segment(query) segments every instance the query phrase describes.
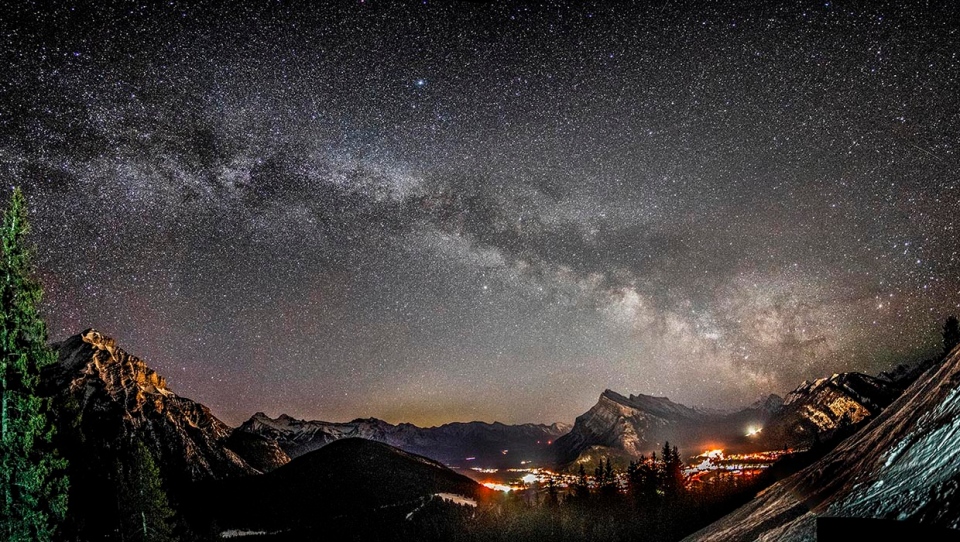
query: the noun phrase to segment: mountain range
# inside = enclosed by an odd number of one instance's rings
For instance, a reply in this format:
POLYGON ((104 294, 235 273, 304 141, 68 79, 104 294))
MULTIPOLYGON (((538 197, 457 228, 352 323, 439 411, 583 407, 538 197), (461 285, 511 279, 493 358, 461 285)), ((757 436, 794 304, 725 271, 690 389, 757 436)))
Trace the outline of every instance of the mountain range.
MULTIPOLYGON (((298 487, 293 481, 302 480, 310 487, 321 481, 326 485, 323 494, 305 488, 295 502, 322 503, 333 511, 344 504, 361 513, 375 500, 381 506, 398 504, 423 506, 429 497, 438 493, 474 497, 483 496, 488 490, 438 462, 383 444, 352 438, 341 430, 337 444, 320 450, 291 447, 298 459, 293 461, 276 439, 226 426, 203 405, 172 392, 166 381, 141 359, 124 351, 110 338, 91 328, 54 345, 59 352, 59 363, 47 368, 42 386, 53 399, 58 424, 57 445, 69 462, 71 514, 63 528, 64 538, 81 540, 112 539, 121 529, 123 503, 143 480, 129 480, 129 463, 144 461, 137 455, 138 443, 148 451, 174 508, 189 511, 204 490, 218 497, 203 504, 200 509, 214 511, 211 502, 236 502, 236 495, 246 495, 255 501, 263 495, 275 495, 270 502, 279 502, 298 487), (344 496, 355 495, 353 502, 344 496)), ((499 438, 498 445, 513 434, 510 425, 450 424, 451 436, 492 433, 499 438)), ((525 438, 539 435, 537 427, 519 425, 515 433, 525 438)), ((373 427, 396 427, 378 420, 364 420, 373 427)), ((233 515, 218 512, 215 518, 228 524, 233 515)), ((209 518, 186 518, 204 526, 209 518)), ((416 434, 418 429, 410 425, 401 429, 416 434)), ((442 430, 433 440, 442 441, 442 430)), ((484 442, 481 436, 471 442, 484 442)), ((232 509, 246 510, 239 504, 232 509)))
POLYGON ((507 425, 500 423, 471 422, 465 423, 450 423, 435 427, 422 428, 408 423, 395 425, 375 418, 359 419, 343 423, 298 420, 287 415, 271 418, 262 413, 257 413, 238 428, 234 434, 252 435, 275 442, 292 459, 344 438, 357 437, 384 443, 458 467, 508 468, 521 466, 521 462, 544 462, 550 459, 552 442, 570 430, 568 425, 556 423, 551 425, 535 424, 507 425))
POLYGON ((77 414, 83 434, 100 442, 128 442, 135 434, 175 473, 175 484, 267 472, 342 438, 357 437, 380 442, 457 467, 511 468, 530 463, 562 465, 597 457, 633 458, 659 449, 666 440, 689 452, 719 446, 731 449, 763 449, 801 447, 828 436, 842 424, 856 423, 875 415, 899 395, 905 385, 904 380, 877 378, 850 372, 802 384, 784 399, 772 394, 743 409, 730 412, 698 410, 652 395, 623 395, 606 389, 592 408, 577 418, 572 427, 562 423, 510 425, 480 422, 452 423, 425 428, 406 423, 392 424, 372 417, 347 422, 303 421, 284 414, 274 418, 258 412, 236 429, 228 426, 215 417, 206 406, 171 392, 166 381, 139 358, 125 352, 111 338, 91 329, 57 344, 61 361, 49 374, 46 382, 56 390, 65 408, 77 414), (763 429, 748 436, 750 428, 763 429))
POLYGON ((821 514, 902 515, 922 521, 956 525, 960 512, 955 505, 960 467, 950 450, 960 434, 956 421, 960 376, 960 361, 956 352, 941 366, 921 371, 898 371, 895 378, 846 373, 803 383, 783 399, 773 394, 732 413, 689 408, 664 398, 604 391, 595 406, 577 418, 573 426, 468 422, 425 428, 370 418, 341 423, 298 420, 284 414, 274 419, 259 412, 236 429, 226 425, 201 404, 175 394, 160 375, 98 331, 90 329, 57 344, 59 363, 49 368, 43 380, 59 414, 58 445, 70 461, 72 516, 64 530, 75 539, 107 538, 116 528, 102 518, 123 500, 124 462, 134 457, 137 441, 150 450, 174 507, 186 510, 204 501, 231 505, 206 507, 221 527, 268 530, 295 524, 315 534, 320 524, 303 519, 298 511, 327 519, 351 514, 337 507, 368 511, 388 507, 408 514, 430 504, 439 493, 455 499, 483 500, 485 489, 448 468, 484 467, 511 468, 525 463, 569 465, 601 458, 626 461, 658 449, 667 440, 688 452, 721 445, 729 449, 759 450, 809 446, 843 429, 867 425, 820 462, 764 493, 732 517, 698 534, 704 540, 750 539, 760 532, 809 534, 812 519, 821 514), (278 520, 253 519, 258 511, 278 520))

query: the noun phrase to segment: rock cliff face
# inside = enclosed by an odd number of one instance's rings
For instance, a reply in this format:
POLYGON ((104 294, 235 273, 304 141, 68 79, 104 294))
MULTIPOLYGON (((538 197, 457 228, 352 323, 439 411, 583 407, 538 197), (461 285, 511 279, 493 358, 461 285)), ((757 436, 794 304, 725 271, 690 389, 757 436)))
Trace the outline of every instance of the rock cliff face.
POLYGON ((50 384, 58 391, 59 399, 79 422, 75 433, 86 445, 112 450, 123 448, 134 439, 140 439, 153 452, 165 475, 175 478, 174 482, 187 482, 260 472, 226 445, 232 430, 212 414, 204 405, 178 395, 169 389, 166 381, 139 358, 129 354, 117 346, 114 340, 91 328, 58 344, 59 364, 50 376, 50 384))
POLYGON ((565 455, 564 459, 574 460, 585 449, 596 446, 611 448, 632 456, 649 453, 662 442, 659 437, 679 426, 695 423, 697 419, 705 417, 693 410, 663 398, 632 395, 628 398, 609 390, 605 390, 594 407, 576 419, 573 430, 566 436, 560 439, 557 444, 558 453, 565 455))
POLYGON ((892 519, 953 529, 960 529, 960 455, 954 452, 960 440, 960 347, 942 363, 932 366, 902 393, 900 397, 861 429, 816 463, 759 494, 754 500, 712 525, 689 537, 689 541, 725 541, 752 540, 803 541, 816 539, 816 517, 827 516, 892 519))
POLYGON ((521 461, 543 459, 550 454, 552 441, 568 431, 569 427, 562 424, 545 425, 537 424, 510 425, 478 422, 452 423, 437 427, 423 428, 408 424, 394 425, 375 418, 359 419, 343 423, 298 420, 287 415, 271 418, 263 413, 257 413, 238 429, 238 433, 254 434, 275 442, 291 457, 298 457, 340 439, 357 437, 384 443, 452 465, 461 466, 519 466, 521 461))
POLYGON ((666 398, 643 395, 624 396, 610 390, 605 390, 594 407, 577 418, 572 431, 556 441, 558 464, 565 465, 577 460, 590 461, 596 456, 630 459, 658 451, 666 440, 687 452, 698 450, 712 442, 728 441, 742 435, 749 423, 761 424, 769 414, 760 405, 732 414, 701 411, 675 403, 666 398))

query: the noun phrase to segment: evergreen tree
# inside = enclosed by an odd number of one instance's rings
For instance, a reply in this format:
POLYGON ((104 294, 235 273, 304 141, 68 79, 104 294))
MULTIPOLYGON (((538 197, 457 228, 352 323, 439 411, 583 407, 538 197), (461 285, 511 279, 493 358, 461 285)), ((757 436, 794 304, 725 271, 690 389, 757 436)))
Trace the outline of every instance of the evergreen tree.
POLYGON ((589 496, 589 488, 588 484, 587 475, 583 463, 579 463, 578 478, 576 490, 576 494, 578 498, 584 499, 589 496))
POLYGON ((9 541, 51 541, 66 512, 67 494, 66 461, 58 456, 52 444, 54 426, 50 409, 50 399, 39 394, 40 376, 43 368, 56 362, 56 354, 48 347, 46 325, 38 313, 43 290, 34 275, 32 252, 25 241, 29 230, 25 197, 16 187, 3 217, 0 244, 0 493, 0 538, 9 541))
POLYGON ((126 468, 119 464, 119 504, 121 520, 121 530, 124 540, 140 542, 167 542, 176 540, 173 534, 173 521, 174 515, 162 486, 160 472, 148 448, 139 440, 135 440, 126 468))
POLYGON ((644 506, 649 505, 655 501, 657 497, 659 478, 656 466, 656 457, 654 453, 651 459, 647 459, 645 456, 641 455, 639 461, 631 463, 628 469, 628 490, 634 499, 636 504, 640 506, 644 506))
POLYGON ((602 483, 600 487, 601 494, 608 503, 612 501, 617 495, 617 491, 616 478, 613 470, 612 461, 609 457, 603 469, 602 478, 602 483))
MULTIPOLYGON (((631 460, 628 465, 626 473, 627 475, 627 480, 628 490, 632 495, 636 488, 636 483, 638 480, 639 467, 639 463, 631 460)), ((641 455, 640 461, 643 461, 643 455, 641 455)))
POLYGON ((659 485, 660 489, 666 494, 670 493, 668 488, 669 472, 669 466, 671 454, 671 450, 668 441, 665 442, 661 451, 661 462, 658 463, 659 485))
POLYGON ((944 356, 948 355, 960 342, 960 322, 956 316, 949 316, 946 320, 943 331, 944 356))
POLYGON ((548 480, 547 504, 550 506, 555 506, 559 503, 557 487, 553 476, 551 475, 548 480))
POLYGON ((662 451, 662 463, 660 467, 661 483, 661 487, 664 493, 668 497, 673 497, 679 494, 683 487, 684 479, 682 469, 682 461, 677 447, 670 447, 669 442, 665 442, 662 451))
POLYGON ((677 446, 673 446, 669 463, 668 472, 671 479, 671 485, 676 494, 683 490, 685 483, 685 478, 683 472, 683 462, 677 446))

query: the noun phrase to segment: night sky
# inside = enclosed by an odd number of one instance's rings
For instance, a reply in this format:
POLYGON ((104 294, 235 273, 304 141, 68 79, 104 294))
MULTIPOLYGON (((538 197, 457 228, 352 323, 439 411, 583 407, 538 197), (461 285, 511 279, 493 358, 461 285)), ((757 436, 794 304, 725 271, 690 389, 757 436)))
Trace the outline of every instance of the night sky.
POLYGON ((960 305, 960 26, 954 2, 548 2, 366 2, 243 1, 241 8, 179 1, 161 3, 6 7, 0 24, 0 173, 5 201, 11 185, 22 185, 28 196, 51 338, 56 341, 94 326, 165 375, 175 392, 202 402, 230 424, 259 411, 335 421, 371 416, 428 425, 452 421, 569 422, 592 405, 603 389, 659 395, 693 406, 731 408, 838 371, 875 372, 939 352, 942 321, 960 305))

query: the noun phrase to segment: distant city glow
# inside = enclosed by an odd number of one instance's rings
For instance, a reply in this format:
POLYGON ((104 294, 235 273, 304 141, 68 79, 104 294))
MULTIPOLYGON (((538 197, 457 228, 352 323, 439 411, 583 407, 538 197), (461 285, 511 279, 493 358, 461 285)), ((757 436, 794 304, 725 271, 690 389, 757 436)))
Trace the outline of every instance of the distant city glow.
POLYGON ((536 474, 531 473, 524 476, 520 479, 526 484, 531 484, 537 481, 538 478, 536 474))
POLYGON ((513 490, 511 486, 503 484, 492 482, 484 482, 482 485, 488 488, 499 491, 505 492, 509 492, 513 490))
POLYGON ((713 449, 705 451, 696 457, 700 462, 685 469, 684 472, 691 483, 699 483, 716 471, 722 471, 735 476, 752 476, 767 468, 785 455, 790 455, 803 450, 787 449, 738 454, 724 454, 722 449, 713 449))

